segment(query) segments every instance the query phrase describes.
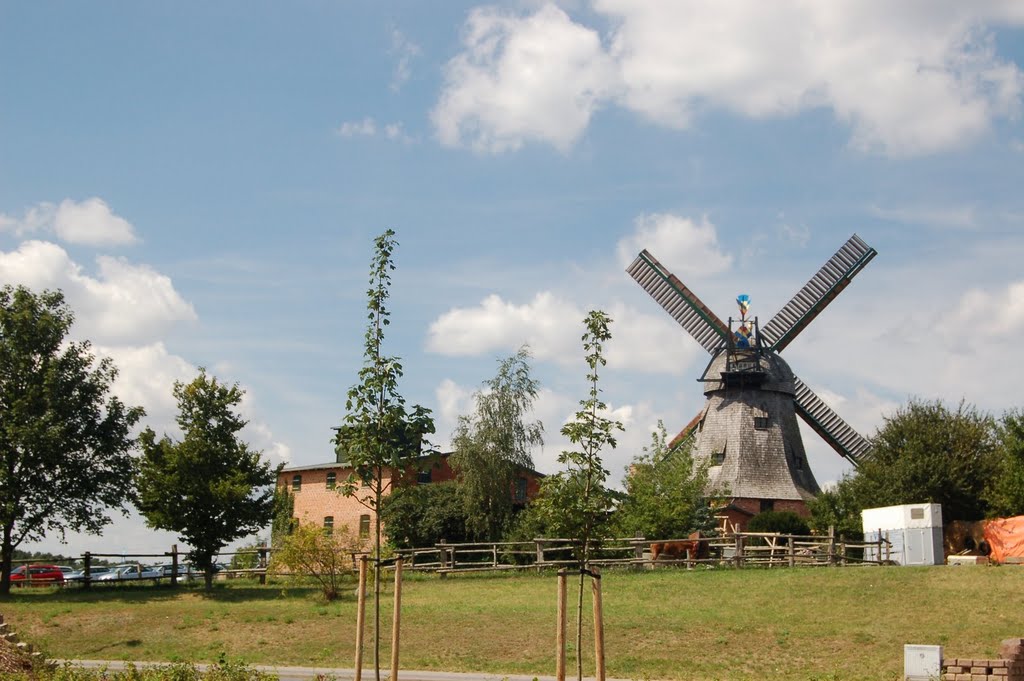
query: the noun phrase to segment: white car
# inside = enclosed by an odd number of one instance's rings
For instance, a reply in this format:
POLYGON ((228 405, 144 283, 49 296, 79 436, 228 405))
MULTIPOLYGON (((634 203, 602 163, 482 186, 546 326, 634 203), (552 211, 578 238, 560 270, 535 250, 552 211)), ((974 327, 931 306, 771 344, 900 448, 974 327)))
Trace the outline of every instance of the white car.
POLYGON ((149 579, 154 579, 161 576, 161 572, 155 569, 142 566, 141 573, 139 564, 124 564, 115 567, 110 572, 96 577, 94 581, 99 582, 108 582, 128 580, 149 579))

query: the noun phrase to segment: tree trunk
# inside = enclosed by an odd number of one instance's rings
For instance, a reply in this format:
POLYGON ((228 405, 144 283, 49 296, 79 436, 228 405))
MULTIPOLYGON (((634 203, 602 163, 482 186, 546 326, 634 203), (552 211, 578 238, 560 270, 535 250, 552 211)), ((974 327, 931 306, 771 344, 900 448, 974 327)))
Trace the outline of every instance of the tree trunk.
POLYGON ((207 565, 204 571, 204 575, 205 591, 212 591, 213 581, 213 577, 214 573, 212 564, 207 565))
POLYGON ((582 660, 582 624, 583 602, 583 594, 585 579, 585 568, 580 569, 577 610, 576 652, 577 672, 577 680, 582 681, 583 677, 582 660))
POLYGON ((375 505, 374 509, 375 535, 374 590, 374 659, 375 681, 380 681, 380 605, 381 583, 381 531, 379 514, 382 495, 382 487, 383 483, 381 479, 383 472, 382 467, 377 467, 377 478, 375 492, 375 505))
POLYGON ((10 577, 13 563, 13 552, 12 537, 13 523, 4 526, 3 533, 2 545, 0 545, 0 596, 7 597, 10 593, 11 585, 11 581, 10 577))

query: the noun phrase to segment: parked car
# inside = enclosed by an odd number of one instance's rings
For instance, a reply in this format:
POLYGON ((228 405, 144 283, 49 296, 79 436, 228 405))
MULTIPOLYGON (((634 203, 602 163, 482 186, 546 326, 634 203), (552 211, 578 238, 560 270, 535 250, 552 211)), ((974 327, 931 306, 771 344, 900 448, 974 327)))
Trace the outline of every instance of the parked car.
POLYGON ((64 575, 66 580, 69 575, 75 572, 75 570, 73 567, 61 565, 56 566, 64 575))
POLYGON ((64 582, 64 575, 57 565, 33 564, 29 565, 22 565, 11 571, 11 583, 19 586, 23 586, 28 584, 51 585, 62 585, 64 582))
MULTIPOLYGON (((90 578, 95 581, 99 576, 111 572, 112 568, 107 566, 91 566, 90 571, 90 578)), ((65 576, 65 581, 77 582, 78 581, 84 581, 85 573, 84 568, 83 570, 79 570, 65 576)))
MULTIPOLYGON (((177 567, 177 574, 179 578, 191 578, 198 574, 189 564, 179 563, 177 567)), ((165 565, 156 566, 154 569, 159 572, 161 577, 169 577, 173 574, 174 570, 173 564, 163 564, 165 565)))
POLYGON ((139 564, 124 564, 115 567, 109 572, 100 576, 95 579, 96 582, 109 582, 129 580, 148 579, 154 579, 160 577, 161 573, 154 568, 142 566, 141 573, 139 564))

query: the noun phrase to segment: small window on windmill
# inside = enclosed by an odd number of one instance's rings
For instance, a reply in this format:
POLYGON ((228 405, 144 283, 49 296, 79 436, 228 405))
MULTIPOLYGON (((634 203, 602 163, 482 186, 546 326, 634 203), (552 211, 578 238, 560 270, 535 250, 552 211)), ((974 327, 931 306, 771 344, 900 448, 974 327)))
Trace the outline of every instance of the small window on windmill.
POLYGON ((755 407, 753 411, 753 422, 755 430, 767 430, 770 422, 768 412, 764 409, 755 407))
POLYGON ((726 443, 723 442, 721 446, 713 451, 710 458, 711 464, 712 466, 716 466, 724 464, 726 453, 726 443))

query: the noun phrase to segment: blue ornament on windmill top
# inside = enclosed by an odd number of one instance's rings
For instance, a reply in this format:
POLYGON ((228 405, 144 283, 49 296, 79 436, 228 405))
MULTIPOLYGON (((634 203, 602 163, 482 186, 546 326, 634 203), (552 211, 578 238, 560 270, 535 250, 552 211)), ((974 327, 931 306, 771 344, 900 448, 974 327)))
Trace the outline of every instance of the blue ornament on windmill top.
POLYGON ((739 307, 741 315, 741 319, 745 320, 748 311, 750 306, 750 296, 747 294, 741 294, 737 296, 736 301, 739 307))

